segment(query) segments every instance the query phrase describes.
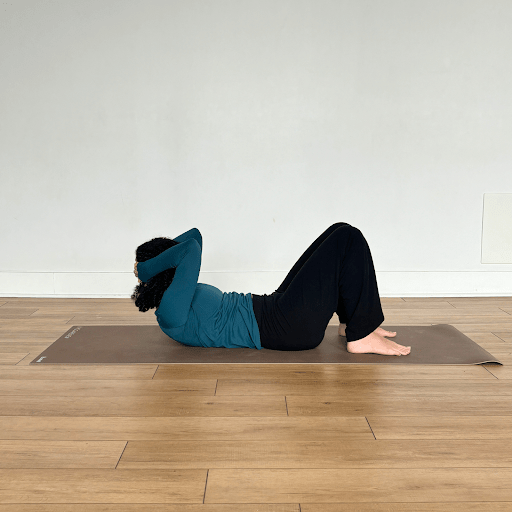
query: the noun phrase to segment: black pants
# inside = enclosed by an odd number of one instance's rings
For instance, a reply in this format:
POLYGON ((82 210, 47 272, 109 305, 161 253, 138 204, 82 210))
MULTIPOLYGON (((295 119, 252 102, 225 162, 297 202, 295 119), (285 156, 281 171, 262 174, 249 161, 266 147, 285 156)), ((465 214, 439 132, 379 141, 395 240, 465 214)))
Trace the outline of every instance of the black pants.
POLYGON ((347 342, 363 338, 375 330, 384 321, 370 249, 362 233, 356 228, 346 223, 337 223, 328 228, 306 251, 296 263, 277 290, 270 295, 260 295, 252 294, 254 312, 259 328, 262 348, 281 350, 305 350, 314 348, 320 344, 324 337, 326 328, 335 311, 341 323, 345 323, 347 342))

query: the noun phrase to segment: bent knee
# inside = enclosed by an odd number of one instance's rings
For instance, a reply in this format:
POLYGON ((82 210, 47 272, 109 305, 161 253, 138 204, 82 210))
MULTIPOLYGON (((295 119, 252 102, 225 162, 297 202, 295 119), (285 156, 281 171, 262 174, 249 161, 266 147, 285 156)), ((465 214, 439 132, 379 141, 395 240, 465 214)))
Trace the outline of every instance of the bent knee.
POLYGON ((348 223, 344 222, 339 222, 337 223, 333 223, 335 224, 331 225, 329 229, 336 229, 340 227, 347 226, 351 226, 348 223))
POLYGON ((366 240, 362 232, 357 228, 349 224, 345 224, 341 225, 336 229, 335 228, 335 233, 343 240, 347 241, 350 239, 354 241, 366 243, 366 240))
POLYGON ((336 231, 340 231, 344 233, 359 236, 357 235, 362 235, 362 232, 357 228, 347 223, 338 223, 333 226, 337 226, 336 231))

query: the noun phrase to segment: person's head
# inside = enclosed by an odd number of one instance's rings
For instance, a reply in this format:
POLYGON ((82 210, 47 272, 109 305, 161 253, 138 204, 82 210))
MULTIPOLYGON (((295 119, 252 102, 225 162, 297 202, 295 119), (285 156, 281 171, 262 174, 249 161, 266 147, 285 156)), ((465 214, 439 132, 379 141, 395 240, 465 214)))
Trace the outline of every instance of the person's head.
MULTIPOLYGON (((134 300, 136 306, 141 312, 145 312, 153 308, 157 308, 165 291, 169 286, 174 278, 175 268, 170 268, 152 277, 145 283, 139 282, 135 287, 130 299, 134 300)), ((171 247, 179 243, 169 238, 162 237, 158 237, 144 243, 136 248, 136 262, 143 262, 155 257, 171 247)))

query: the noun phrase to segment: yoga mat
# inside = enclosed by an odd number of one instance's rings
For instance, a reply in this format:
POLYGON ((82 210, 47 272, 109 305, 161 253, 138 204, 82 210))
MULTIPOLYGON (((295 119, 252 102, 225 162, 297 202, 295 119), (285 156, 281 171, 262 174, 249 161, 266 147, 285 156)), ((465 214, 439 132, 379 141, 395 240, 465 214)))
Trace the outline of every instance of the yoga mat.
POLYGON ((301 351, 280 351, 265 349, 260 350, 247 348, 209 348, 185 346, 170 338, 157 326, 118 325, 98 326, 73 326, 29 364, 131 364, 154 363, 327 363, 354 364, 434 364, 457 365, 482 364, 488 362, 502 363, 451 325, 440 324, 429 326, 387 326, 382 328, 398 332, 394 339, 397 343, 411 347, 411 353, 406 356, 386 356, 375 354, 352 354, 346 351, 346 338, 338 335, 338 325, 328 325, 322 343, 314 349, 301 351))

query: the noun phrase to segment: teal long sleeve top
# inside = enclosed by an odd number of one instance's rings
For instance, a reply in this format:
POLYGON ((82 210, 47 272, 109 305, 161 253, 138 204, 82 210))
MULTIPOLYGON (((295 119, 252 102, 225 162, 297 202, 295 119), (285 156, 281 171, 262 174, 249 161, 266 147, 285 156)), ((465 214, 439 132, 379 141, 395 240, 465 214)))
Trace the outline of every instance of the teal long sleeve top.
POLYGON ((202 347, 251 348, 261 349, 260 335, 252 304, 252 295, 233 292, 226 293, 211 285, 198 283, 202 251, 202 237, 198 229, 193 228, 174 239, 178 244, 168 249, 151 259, 137 264, 138 278, 145 283, 152 277, 169 268, 176 268, 173 281, 163 294, 160 304, 155 313, 159 325, 163 332, 173 339, 185 345, 202 347))

